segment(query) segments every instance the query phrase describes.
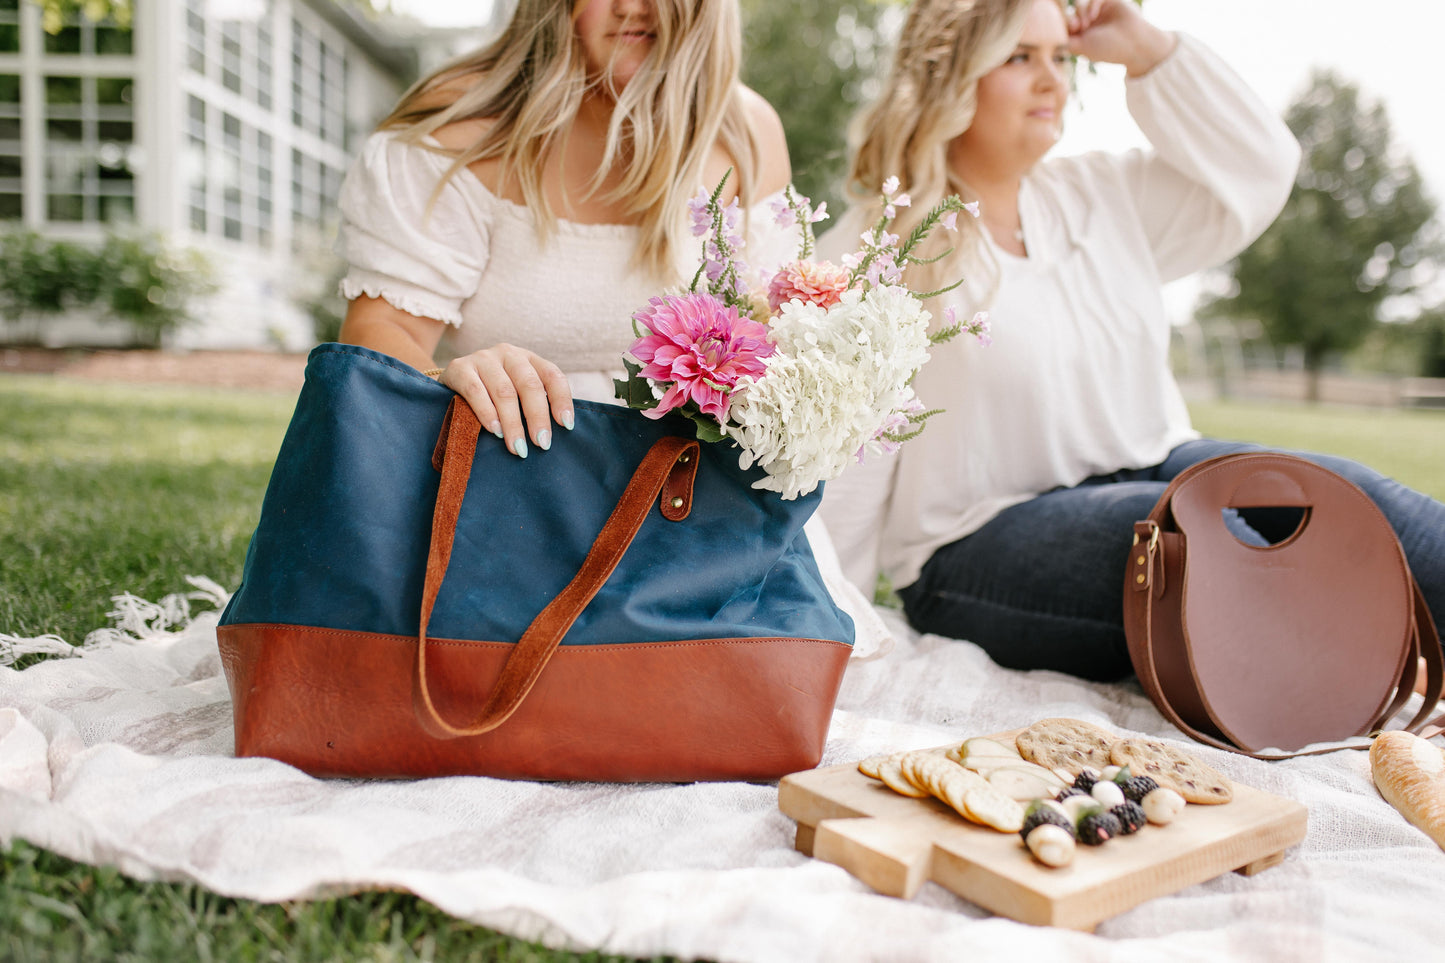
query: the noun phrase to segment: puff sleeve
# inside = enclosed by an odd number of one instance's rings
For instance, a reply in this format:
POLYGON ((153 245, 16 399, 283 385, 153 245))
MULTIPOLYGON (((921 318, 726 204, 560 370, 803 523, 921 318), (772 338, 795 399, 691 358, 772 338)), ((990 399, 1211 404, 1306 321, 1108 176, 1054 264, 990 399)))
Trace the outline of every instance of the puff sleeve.
POLYGON ((449 179, 428 211, 435 187, 451 164, 450 158, 424 146, 402 142, 391 132, 379 132, 369 137, 343 183, 339 201, 341 219, 336 250, 350 267, 340 286, 341 295, 349 300, 363 295, 382 299, 404 312, 460 326, 460 305, 476 291, 489 254, 490 215, 480 191, 465 191, 467 172, 463 171, 449 179))

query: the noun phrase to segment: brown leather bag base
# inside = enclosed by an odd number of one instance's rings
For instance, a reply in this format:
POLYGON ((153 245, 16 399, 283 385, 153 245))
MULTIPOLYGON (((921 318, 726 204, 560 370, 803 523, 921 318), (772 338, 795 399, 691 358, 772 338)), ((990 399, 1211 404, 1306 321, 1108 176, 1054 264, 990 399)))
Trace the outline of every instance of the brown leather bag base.
MULTIPOLYGON (((317 776, 410 778, 484 773, 505 778, 620 781, 767 780, 815 766, 822 756, 832 709, 852 647, 840 642, 786 638, 754 638, 617 645, 558 646, 543 676, 504 725, 484 734, 445 739, 431 738, 418 719, 410 683, 417 658, 418 638, 297 626, 248 624, 221 627, 217 634, 234 705, 236 755, 273 757, 317 776)), ((492 692, 515 644, 427 639, 431 698, 444 716, 465 717, 492 692)))
POLYGON ((1441 694, 1441 645, 1394 532, 1373 502, 1359 488, 1333 472, 1298 457, 1271 452, 1212 458, 1183 472, 1170 484, 1147 520, 1137 522, 1124 585, 1125 627, 1132 661, 1143 688, 1170 721, 1198 740, 1251 754, 1343 740, 1375 731, 1398 712, 1414 687, 1419 656, 1429 663, 1425 706, 1411 725, 1420 726, 1441 694), (1225 525, 1223 510, 1289 506, 1303 511, 1299 529, 1278 544, 1257 547, 1240 542, 1225 525))

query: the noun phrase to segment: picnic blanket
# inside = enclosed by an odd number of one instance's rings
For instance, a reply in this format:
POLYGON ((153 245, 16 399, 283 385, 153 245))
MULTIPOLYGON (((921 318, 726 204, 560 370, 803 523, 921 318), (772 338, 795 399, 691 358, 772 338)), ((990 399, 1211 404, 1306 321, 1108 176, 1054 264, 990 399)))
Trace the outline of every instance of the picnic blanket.
MULTIPOLYGON (((154 604, 127 596, 117 599, 116 628, 92 634, 83 655, 0 672, 0 842, 20 838, 79 861, 113 865, 139 879, 192 880, 217 893, 266 901, 314 898, 379 887, 411 891, 460 918, 557 947, 728 961, 1039 959, 1070 960, 1420 960, 1445 958, 1445 854, 1378 797, 1361 751, 1267 763, 1197 746, 1190 749, 1237 781, 1300 801, 1310 809, 1310 833, 1282 864, 1250 878, 1231 873, 1147 903, 1101 924, 1093 934, 1030 926, 995 917, 930 883, 910 902, 878 895, 843 870, 794 851, 794 823, 779 812, 775 783, 664 785, 539 784, 472 777, 403 782, 317 780, 274 760, 233 758, 230 704, 215 644, 216 611, 178 594, 154 604)), ((849 664, 823 764, 847 762, 879 751, 940 745, 959 736, 1017 728, 1045 716, 1076 716, 1123 732, 1180 739, 1133 684, 1095 684, 1054 673, 1003 670, 972 644, 915 634, 891 610, 877 612, 895 644, 885 656, 849 664)), ((194 595, 219 605, 225 591, 198 579, 194 595)), ((61 639, 29 640, 29 647, 71 651, 61 639)))

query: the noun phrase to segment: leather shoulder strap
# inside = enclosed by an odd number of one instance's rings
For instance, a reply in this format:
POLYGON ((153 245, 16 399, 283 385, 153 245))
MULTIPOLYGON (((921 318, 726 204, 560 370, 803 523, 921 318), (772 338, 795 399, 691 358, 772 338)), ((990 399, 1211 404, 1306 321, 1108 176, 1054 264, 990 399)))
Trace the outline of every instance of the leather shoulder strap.
POLYGON ((449 562, 456 527, 475 455, 481 425, 467 401, 457 396, 451 404, 433 460, 443 473, 435 507, 424 586, 413 688, 414 710, 423 729, 438 739, 478 735, 496 729, 519 708, 571 626, 614 571, 660 495, 663 515, 671 521, 681 521, 688 516, 700 451, 698 441, 677 436, 658 439, 643 458, 574 578, 532 622, 509 656, 488 699, 472 721, 457 726, 441 716, 431 696, 427 675, 427 626, 449 562))

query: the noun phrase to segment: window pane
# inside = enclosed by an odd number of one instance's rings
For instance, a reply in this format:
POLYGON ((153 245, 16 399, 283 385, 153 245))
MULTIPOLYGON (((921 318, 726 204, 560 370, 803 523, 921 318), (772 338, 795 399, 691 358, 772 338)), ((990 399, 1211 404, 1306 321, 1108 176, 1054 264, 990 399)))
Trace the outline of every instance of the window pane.
POLYGON ((0 194, 0 219, 19 219, 22 215, 22 200, 20 194, 0 194))
POLYGON ((83 133, 82 120, 47 120, 47 139, 52 141, 79 142, 83 139, 83 133))
POLYGON ((17 24, 0 24, 0 52, 19 52, 19 29, 17 24))
POLYGON ((127 77, 97 77, 96 82, 96 96, 98 104, 123 104, 127 105, 132 103, 134 94, 132 79, 127 77))
POLYGON ((131 55, 133 51, 133 34, 131 30, 112 27, 96 26, 95 31, 95 39, 96 53, 100 54, 121 55, 131 55))
POLYGON ((100 208, 99 213, 101 221, 109 223, 127 223, 135 221, 135 200, 133 196, 104 196, 99 199, 100 208))
POLYGON ((47 196, 47 218, 52 221, 84 221, 84 197, 76 195, 52 195, 47 196))
POLYGON ((0 103, 19 103, 21 98, 20 85, 20 79, 19 75, 0 74, 0 103))
POLYGON ((20 120, 17 118, 0 118, 0 140, 19 140, 21 136, 20 120))
POLYGON ((51 104, 80 104, 82 97, 81 77, 72 77, 50 76, 45 78, 46 94, 46 103, 51 104))
POLYGON ((134 141, 134 126, 132 122, 112 121, 101 121, 98 125, 98 136, 100 140, 130 143, 134 141))
POLYGON ((19 7, 19 0, 0 0, 0 11, 17 11, 19 7))
POLYGON ((77 26, 65 26, 56 34, 44 33, 44 48, 47 53, 62 54, 79 54, 81 50, 81 28, 77 26))
POLYGON ((20 157, 9 155, 0 155, 0 177, 22 177, 22 162, 20 157))

